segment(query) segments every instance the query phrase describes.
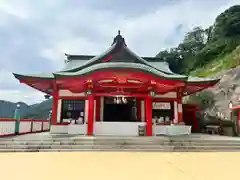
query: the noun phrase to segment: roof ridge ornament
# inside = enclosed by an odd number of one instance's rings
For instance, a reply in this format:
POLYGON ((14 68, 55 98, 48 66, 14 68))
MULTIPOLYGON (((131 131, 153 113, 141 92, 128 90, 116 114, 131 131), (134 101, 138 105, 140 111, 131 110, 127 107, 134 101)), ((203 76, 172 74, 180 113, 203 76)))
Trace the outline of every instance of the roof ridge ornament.
POLYGON ((118 30, 118 34, 114 39, 112 45, 114 44, 121 45, 125 45, 126 47, 125 39, 122 37, 121 32, 122 31, 118 30))

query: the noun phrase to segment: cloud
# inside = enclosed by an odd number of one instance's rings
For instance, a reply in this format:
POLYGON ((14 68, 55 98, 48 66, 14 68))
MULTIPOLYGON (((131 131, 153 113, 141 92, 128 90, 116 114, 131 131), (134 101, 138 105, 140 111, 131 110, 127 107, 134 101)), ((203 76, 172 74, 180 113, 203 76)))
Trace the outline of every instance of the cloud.
POLYGON ((55 0, 48 1, 46 0, 39 1, 25 0, 2 0, 0 3, 0 66, 0 99, 7 99, 13 101, 25 101, 33 103, 42 99, 42 93, 27 87, 15 80, 11 74, 12 72, 23 73, 27 73, 50 72, 60 70, 64 65, 64 53, 94 54, 98 54, 109 47, 118 29, 120 29, 129 47, 138 54, 144 56, 155 56, 162 49, 175 46, 182 40, 184 33, 196 26, 200 26, 207 27, 213 23, 216 16, 231 5, 238 4, 238 0, 214 0, 210 1, 192 0, 151 0, 147 1, 143 0, 122 1, 106 0, 97 1, 93 0, 86 1, 82 0, 75 1, 55 0))
POLYGON ((10 101, 15 103, 20 102, 24 102, 29 105, 42 102, 44 99, 45 101, 43 93, 36 91, 32 91, 26 88, 25 90, 14 89, 8 90, 0 90, 1 96, 1 100, 10 101))

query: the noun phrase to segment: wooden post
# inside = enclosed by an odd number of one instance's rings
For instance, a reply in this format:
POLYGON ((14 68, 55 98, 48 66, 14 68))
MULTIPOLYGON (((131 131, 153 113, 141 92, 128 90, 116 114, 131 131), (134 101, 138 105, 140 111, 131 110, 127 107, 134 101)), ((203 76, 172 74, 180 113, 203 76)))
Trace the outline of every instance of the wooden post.
POLYGON ((148 96, 145 98, 145 110, 146 114, 145 112, 146 116, 146 136, 152 136, 152 97, 148 96))
POLYGON ((179 89, 177 92, 177 104, 178 116, 177 120, 178 118, 178 122, 177 123, 183 122, 183 114, 182 110, 183 112, 182 101, 182 89, 179 89))
POLYGON ((88 136, 92 136, 93 135, 94 123, 94 97, 93 95, 89 95, 88 98, 88 128, 87 132, 88 136))
POLYGON ((54 81, 53 91, 52 100, 53 100, 52 105, 52 114, 51 121, 51 125, 56 125, 57 123, 57 117, 58 101, 58 90, 54 81))

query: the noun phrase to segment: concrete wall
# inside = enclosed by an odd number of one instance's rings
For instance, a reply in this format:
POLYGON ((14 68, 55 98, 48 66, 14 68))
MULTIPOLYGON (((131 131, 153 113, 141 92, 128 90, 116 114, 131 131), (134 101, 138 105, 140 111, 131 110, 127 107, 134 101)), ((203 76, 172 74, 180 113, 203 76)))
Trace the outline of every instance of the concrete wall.
MULTIPOLYGON (((47 131, 49 130, 49 121, 45 120, 34 120, 22 119, 21 121, 20 119, 19 134, 33 133, 47 131)), ((14 135, 15 133, 15 119, 5 118, 0 118, 0 137, 3 136, 14 135)))

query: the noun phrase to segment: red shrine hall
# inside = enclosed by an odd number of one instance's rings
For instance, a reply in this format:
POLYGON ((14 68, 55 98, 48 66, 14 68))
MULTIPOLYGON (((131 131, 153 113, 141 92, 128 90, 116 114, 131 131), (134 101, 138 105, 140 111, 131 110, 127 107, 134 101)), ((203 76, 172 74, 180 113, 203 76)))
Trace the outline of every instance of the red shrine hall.
POLYGON ((53 101, 52 106, 52 112, 50 132, 56 134, 79 134, 93 136, 103 135, 118 136, 135 136, 144 135, 148 136, 159 135, 171 135, 190 134, 194 123, 194 116, 183 116, 183 111, 182 98, 212 86, 217 83, 220 79, 213 79, 199 78, 177 74, 171 71, 167 62, 155 57, 141 57, 130 50, 119 31, 112 44, 106 51, 101 54, 96 56, 88 55, 72 55, 66 54, 65 66, 60 72, 26 75, 13 73, 20 82, 32 87, 51 96, 53 101))

